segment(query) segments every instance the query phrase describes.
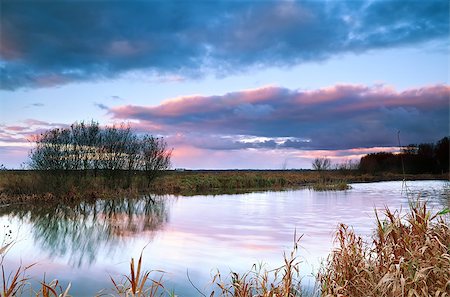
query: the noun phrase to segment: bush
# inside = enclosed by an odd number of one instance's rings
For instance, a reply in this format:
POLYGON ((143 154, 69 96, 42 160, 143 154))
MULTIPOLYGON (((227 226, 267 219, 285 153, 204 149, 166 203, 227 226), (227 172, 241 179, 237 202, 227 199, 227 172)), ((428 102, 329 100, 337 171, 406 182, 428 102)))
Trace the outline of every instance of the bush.
POLYGON ((35 137, 36 147, 31 151, 29 165, 30 169, 45 171, 67 171, 92 170, 96 176, 98 171, 146 171, 149 180, 153 179, 162 170, 169 169, 171 152, 167 149, 167 145, 163 138, 156 138, 150 135, 137 135, 127 125, 101 127, 95 121, 88 124, 82 122, 73 124, 68 128, 56 128, 45 132, 35 137))

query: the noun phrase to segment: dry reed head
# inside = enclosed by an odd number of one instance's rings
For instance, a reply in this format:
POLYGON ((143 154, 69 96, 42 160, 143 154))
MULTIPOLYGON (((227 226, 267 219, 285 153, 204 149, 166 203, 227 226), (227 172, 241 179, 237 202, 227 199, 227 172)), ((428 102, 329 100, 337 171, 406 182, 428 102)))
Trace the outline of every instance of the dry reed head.
POLYGON ((163 274, 156 280, 149 278, 150 274, 153 272, 158 272, 163 273, 163 271, 142 271, 142 251, 138 261, 137 268, 135 264, 134 258, 131 259, 130 264, 130 275, 125 275, 126 282, 121 283, 115 281, 111 276, 110 278, 114 286, 115 292, 118 296, 131 297, 147 297, 164 296, 165 292, 165 289, 162 282, 163 274))
POLYGON ((3 264, 1 265, 2 277, 2 287, 1 296, 3 297, 18 296, 22 296, 23 292, 28 285, 29 278, 26 274, 28 270, 36 264, 32 264, 28 266, 22 267, 24 266, 19 266, 16 270, 8 274, 5 274, 5 268, 3 264))
POLYGON ((43 281, 39 284, 41 284, 39 291, 35 292, 35 296, 38 297, 69 297, 69 291, 71 286, 70 282, 65 290, 63 288, 56 279, 50 282, 46 282, 45 278, 45 274, 43 281))
MULTIPOLYGON (((214 277, 212 282, 219 287, 217 296, 226 297, 289 297, 302 296, 302 292, 300 284, 301 282, 299 274, 300 262, 297 256, 298 244, 302 236, 298 238, 294 234, 294 246, 290 253, 284 253, 284 262, 282 266, 269 271, 265 270, 262 265, 253 265, 251 270, 242 274, 231 272, 227 277, 223 278, 219 271, 214 277)), ((216 291, 213 291, 210 296, 216 296, 216 291)))
POLYGON ((318 278, 321 284, 323 296, 444 296, 450 296, 450 228, 447 219, 439 214, 432 215, 428 209, 426 203, 417 202, 411 204, 409 213, 403 218, 398 212, 393 212, 386 208, 384 212, 386 218, 382 221, 376 214, 377 227, 372 244, 367 244, 345 225, 340 225, 336 237, 339 246, 329 257, 327 266, 320 271, 318 278))

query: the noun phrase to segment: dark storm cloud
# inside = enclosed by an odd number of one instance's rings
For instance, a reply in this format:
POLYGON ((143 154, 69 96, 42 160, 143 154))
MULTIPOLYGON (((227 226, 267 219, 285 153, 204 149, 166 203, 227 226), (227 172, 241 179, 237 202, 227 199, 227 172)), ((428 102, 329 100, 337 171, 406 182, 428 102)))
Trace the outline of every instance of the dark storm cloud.
POLYGON ((293 90, 277 87, 268 87, 226 94, 222 96, 195 96, 175 98, 156 106, 134 106, 130 105, 111 108, 109 112, 115 119, 139 121, 140 129, 148 128, 166 135, 184 135, 180 142, 189 143, 201 148, 218 149, 271 148, 288 148, 326 150, 395 146, 397 142, 397 132, 401 131, 404 143, 433 142, 448 134, 450 86, 441 85, 432 86, 398 92, 386 86, 337 85, 331 87, 310 91, 293 90))
POLYGON ((37 87, 57 85, 80 80, 110 78, 134 70, 144 70, 158 75, 197 76, 206 73, 225 75, 233 71, 244 71, 252 67, 289 65, 325 59, 336 54, 350 52, 361 52, 372 49, 399 46, 447 38, 449 25, 449 1, 356 1, 122 1, 2 1, 0 57, 1 88, 37 87))

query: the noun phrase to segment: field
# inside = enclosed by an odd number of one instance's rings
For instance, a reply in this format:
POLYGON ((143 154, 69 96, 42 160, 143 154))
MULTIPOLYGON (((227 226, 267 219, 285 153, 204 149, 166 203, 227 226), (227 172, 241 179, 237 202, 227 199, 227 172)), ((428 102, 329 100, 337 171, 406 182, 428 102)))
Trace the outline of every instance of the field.
POLYGON ((167 194, 184 195, 237 193, 264 190, 279 190, 309 187, 318 190, 343 190, 348 189, 348 183, 400 180, 425 180, 429 179, 442 180, 449 180, 449 174, 438 175, 434 174, 406 175, 390 173, 371 174, 361 173, 355 170, 335 170, 323 171, 301 170, 235 170, 213 171, 206 170, 190 171, 167 171, 156 177, 149 177, 142 172, 115 171, 92 172, 86 171, 0 171, 0 204, 21 203, 29 201, 42 202, 71 202, 86 199, 92 199, 116 196, 125 196, 130 197, 142 194, 167 194))

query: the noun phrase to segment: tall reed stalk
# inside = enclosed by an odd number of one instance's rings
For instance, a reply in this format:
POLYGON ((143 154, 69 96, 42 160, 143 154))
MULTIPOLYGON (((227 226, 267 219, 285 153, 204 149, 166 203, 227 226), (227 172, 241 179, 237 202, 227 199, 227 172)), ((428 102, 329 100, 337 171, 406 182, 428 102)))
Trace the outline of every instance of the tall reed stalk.
POLYGON ((263 270, 261 266, 253 265, 251 270, 242 274, 235 272, 231 272, 228 277, 223 278, 219 271, 213 278, 213 283, 217 285, 219 289, 212 292, 210 296, 214 296, 227 297, 296 297, 303 296, 301 285, 300 270, 300 262, 297 256, 298 244, 302 236, 298 237, 294 234, 294 245, 291 251, 283 254, 284 262, 282 266, 272 270, 263 270))
POLYGON ((348 226, 341 224, 336 235, 336 239, 338 246, 328 258, 328 264, 319 272, 318 279, 322 288, 322 296, 390 296, 394 297, 405 296, 450 296, 450 227, 446 210, 432 215, 425 202, 413 202, 407 215, 403 216, 397 211, 391 211, 387 207, 384 211, 385 219, 381 219, 376 212, 376 221, 377 225, 372 243, 366 243, 358 236, 348 226))
POLYGON ((125 276, 126 281, 122 283, 115 280, 111 277, 110 278, 114 286, 114 295, 126 297, 147 297, 166 296, 166 292, 162 281, 163 277, 163 274, 156 280, 152 279, 149 277, 152 272, 157 272, 162 273, 164 272, 159 270, 143 271, 142 268, 142 251, 138 261, 137 266, 136 267, 134 258, 131 259, 130 264, 130 274, 125 276))

